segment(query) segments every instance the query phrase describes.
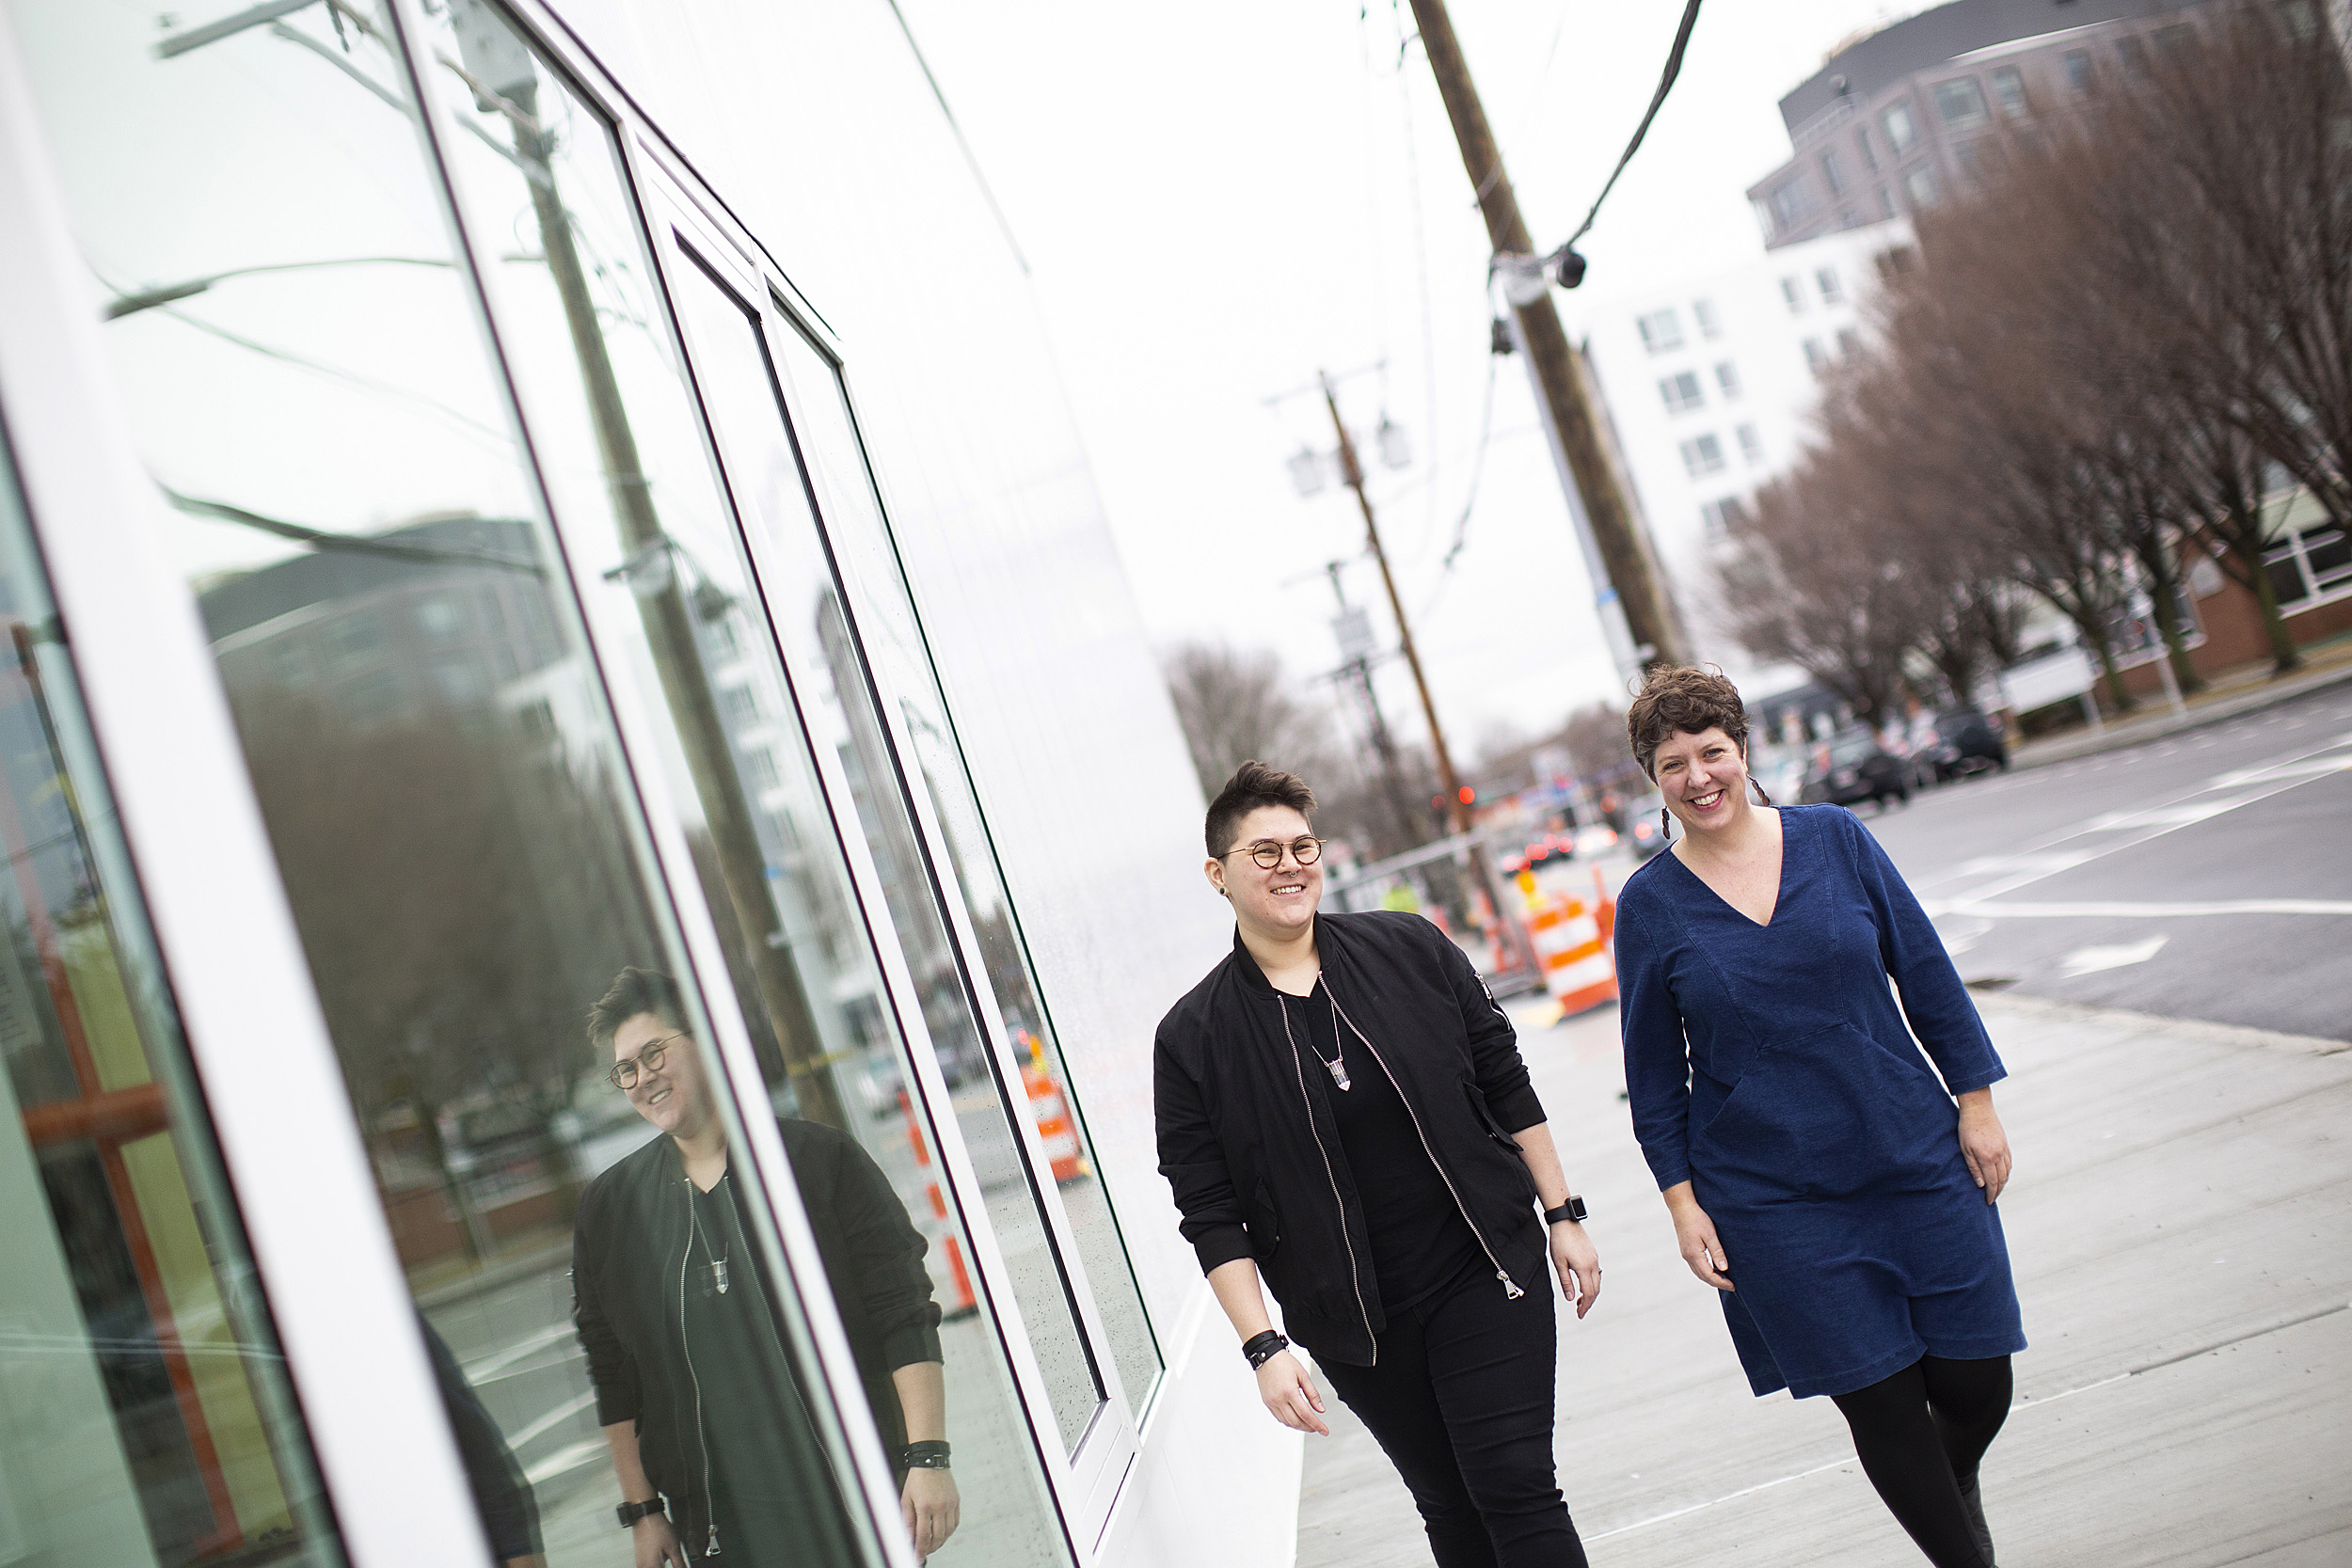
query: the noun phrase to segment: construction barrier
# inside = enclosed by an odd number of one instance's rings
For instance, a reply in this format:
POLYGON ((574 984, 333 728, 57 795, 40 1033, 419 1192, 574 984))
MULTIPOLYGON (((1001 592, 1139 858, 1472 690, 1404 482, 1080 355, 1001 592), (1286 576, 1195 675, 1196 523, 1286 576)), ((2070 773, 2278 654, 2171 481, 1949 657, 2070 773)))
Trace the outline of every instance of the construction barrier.
POLYGON ((1063 1183, 1090 1174, 1081 1150, 1066 1098, 1047 1064, 1041 1040, 1025 1028, 1014 1029, 1015 1040, 1023 1047, 1022 1076, 1028 1104, 1042 1148, 1050 1162, 1055 1181, 1063 1183))
POLYGON ((929 1212, 917 1228, 936 1245, 949 1271, 950 1297, 942 1304, 943 1318, 952 1321, 977 1313, 977 1298, 937 1174, 937 1169, 905 1088, 900 1088, 898 1099, 916 1164, 926 1181, 929 1212))
POLYGON ((1617 986, 1609 936, 1600 927, 1603 910, 1613 927, 1613 903, 1607 900, 1604 885, 1601 903, 1588 905, 1583 899, 1554 895, 1544 900, 1530 917, 1529 927, 1548 990, 1558 1001, 1564 1015, 1581 1012, 1617 997, 1617 986))

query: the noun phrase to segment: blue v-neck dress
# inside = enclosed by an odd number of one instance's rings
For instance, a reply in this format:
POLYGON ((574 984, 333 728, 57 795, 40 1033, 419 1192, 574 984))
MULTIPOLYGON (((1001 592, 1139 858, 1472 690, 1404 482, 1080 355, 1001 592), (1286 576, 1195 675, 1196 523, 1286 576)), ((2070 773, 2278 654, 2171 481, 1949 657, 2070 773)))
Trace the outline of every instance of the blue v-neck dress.
POLYGON ((1672 853, 1652 858, 1625 885, 1614 927, 1627 1082, 1635 1132, 1661 1191, 1687 1180, 1719 1232, 1737 1291, 1721 1296, 1732 1339, 1756 1395, 1788 1386, 1796 1397, 1851 1392, 1904 1369, 1922 1355, 1981 1359, 2018 1352, 2026 1345, 1999 1215, 1972 1180, 1958 1143, 1956 1097, 2007 1075, 1937 932, 1873 836, 1842 806, 1783 807, 1780 894, 1766 926, 1731 908, 1672 853))

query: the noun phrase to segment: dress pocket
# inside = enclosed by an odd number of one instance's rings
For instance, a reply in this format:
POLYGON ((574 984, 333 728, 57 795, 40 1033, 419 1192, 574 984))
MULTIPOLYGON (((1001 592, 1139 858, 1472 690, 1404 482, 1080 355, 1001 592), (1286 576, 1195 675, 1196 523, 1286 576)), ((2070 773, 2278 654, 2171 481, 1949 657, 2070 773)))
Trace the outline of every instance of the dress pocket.
POLYGON ((1957 1107, 1922 1061, 1907 1060, 1851 1024, 1842 1023, 1768 1047, 1751 1063, 1722 1107, 1693 1139, 1693 1159, 1727 1187, 1757 1199, 1836 1196, 1941 1184, 1957 1155, 1957 1107))

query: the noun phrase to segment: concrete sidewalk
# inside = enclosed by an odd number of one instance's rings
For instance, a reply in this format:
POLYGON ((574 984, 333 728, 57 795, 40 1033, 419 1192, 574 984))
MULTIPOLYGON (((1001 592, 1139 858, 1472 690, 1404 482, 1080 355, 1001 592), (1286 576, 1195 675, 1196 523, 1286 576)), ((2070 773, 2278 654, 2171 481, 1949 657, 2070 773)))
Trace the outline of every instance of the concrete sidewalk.
MULTIPOLYGON (((1986 1462, 1985 1498, 2004 1568, 2160 1564, 2320 1568, 2352 1560, 2352 1046, 1998 995, 1979 1003, 2013 1076, 1995 1090, 2018 1159, 2017 1178, 2002 1204, 2032 1348, 2017 1359, 2019 1403, 1986 1462)), ((1712 1293, 1689 1275, 1627 1123, 1613 1008, 1521 1037, 1575 1184, 1588 1196, 1607 1274, 1604 1298, 1582 1324, 1562 1312, 1560 1479, 1597 1568, 1720 1562, 1752 1567, 1879 1568, 1924 1561, 1870 1492, 1831 1402, 1748 1395, 1712 1293)), ((1333 1399, 1333 1438, 1308 1440, 1298 1537, 1299 1568, 1385 1568, 1431 1561, 1409 1498, 1369 1437, 1333 1399)))
POLYGON ((2142 699, 2140 707, 2130 717, 2108 720, 2100 730, 2073 729, 2021 744, 2011 753, 2011 768, 2026 768, 2058 763, 2194 729, 2291 701, 2306 694, 2352 680, 2352 638, 2335 638, 2304 650, 2304 665, 2289 676, 2274 676, 2266 660, 2219 673, 2206 689, 2185 700, 2183 710, 2175 713, 2160 696, 2142 699))

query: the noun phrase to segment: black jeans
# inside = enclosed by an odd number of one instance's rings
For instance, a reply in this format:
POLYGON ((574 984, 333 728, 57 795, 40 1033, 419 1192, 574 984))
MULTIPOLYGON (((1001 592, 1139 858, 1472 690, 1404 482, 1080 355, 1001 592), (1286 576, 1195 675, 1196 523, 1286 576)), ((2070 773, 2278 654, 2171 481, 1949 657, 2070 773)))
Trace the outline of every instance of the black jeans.
POLYGON ((1333 1387, 1372 1433, 1401 1474, 1423 1519, 1437 1568, 1586 1568, 1587 1560, 1556 1482, 1553 1449, 1556 1326, 1548 1279, 1513 1301, 1488 1271, 1472 1269, 1453 1290, 1391 1316, 1372 1368, 1321 1364, 1333 1387))

